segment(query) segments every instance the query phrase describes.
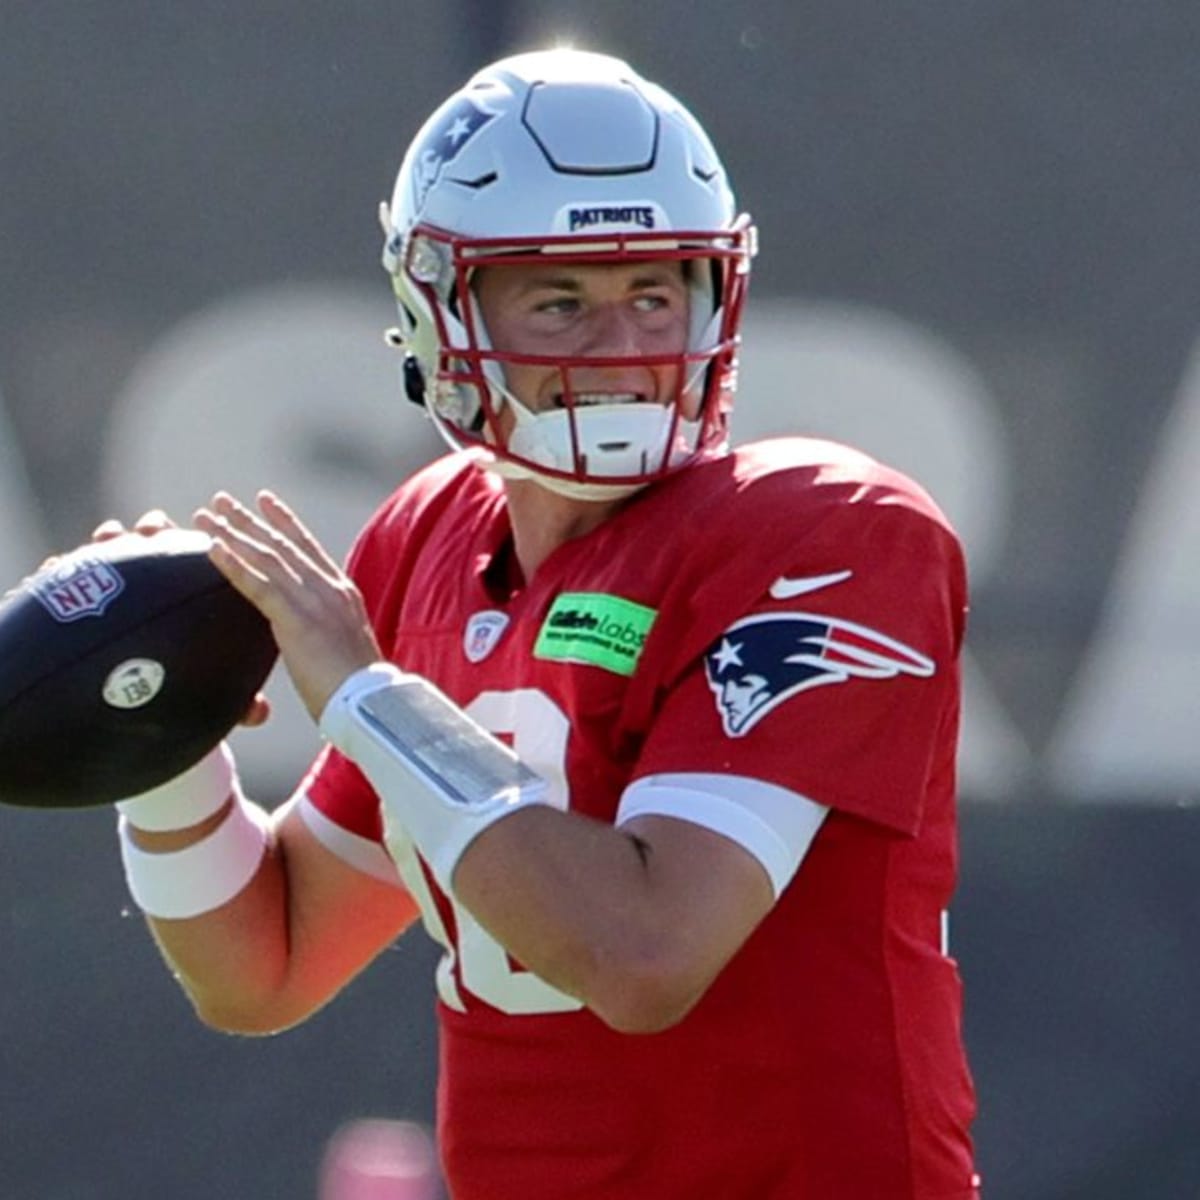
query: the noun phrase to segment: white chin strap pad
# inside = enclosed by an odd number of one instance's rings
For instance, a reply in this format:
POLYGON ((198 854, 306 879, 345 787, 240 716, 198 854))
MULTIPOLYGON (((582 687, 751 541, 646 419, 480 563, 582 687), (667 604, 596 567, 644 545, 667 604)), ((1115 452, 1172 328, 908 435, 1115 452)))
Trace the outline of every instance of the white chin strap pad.
POLYGON ((649 403, 597 404, 577 407, 573 416, 564 409, 535 414, 509 399, 508 403, 516 417, 516 426, 509 437, 508 448, 510 452, 532 463, 555 470, 572 473, 576 470, 574 432, 583 469, 592 478, 635 476, 660 469, 664 464, 673 415, 671 407, 649 403))

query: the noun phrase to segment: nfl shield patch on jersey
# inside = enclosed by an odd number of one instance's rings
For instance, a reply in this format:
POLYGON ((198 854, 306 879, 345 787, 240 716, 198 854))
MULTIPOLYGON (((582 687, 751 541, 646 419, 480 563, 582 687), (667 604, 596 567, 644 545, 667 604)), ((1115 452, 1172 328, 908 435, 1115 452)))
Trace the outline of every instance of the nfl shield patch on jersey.
POLYGON ((510 617, 500 610, 484 610, 472 614, 465 626, 463 640, 463 651, 469 662, 476 663, 481 662, 492 653, 510 623, 510 617))

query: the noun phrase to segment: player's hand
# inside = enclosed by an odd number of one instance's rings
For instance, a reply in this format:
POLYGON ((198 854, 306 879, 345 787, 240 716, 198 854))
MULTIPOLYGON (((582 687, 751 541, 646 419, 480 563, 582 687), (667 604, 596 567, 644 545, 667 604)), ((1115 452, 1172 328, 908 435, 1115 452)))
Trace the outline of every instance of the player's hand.
POLYGON ((255 512, 225 492, 215 494, 209 506, 195 512, 195 524, 215 539, 211 559, 235 588, 260 610, 270 623, 282 657, 298 694, 314 720, 318 720, 332 694, 350 674, 382 657, 357 587, 286 504, 270 491, 259 491, 255 512))
MULTIPOLYGON (((93 530, 91 537, 92 542, 103 542, 132 532, 146 536, 151 536, 169 529, 177 528, 177 523, 159 507, 147 511, 137 518, 132 527, 126 527, 119 519, 113 518, 106 519, 93 530)), ((258 693, 251 702, 250 707, 239 723, 247 727, 257 727, 263 725, 270 717, 271 703, 264 694, 258 693)), ((55 560, 51 559, 44 566, 55 560)))
MULTIPOLYGON (((104 521, 93 530, 90 540, 94 542, 104 542, 131 532, 136 532, 149 536, 164 529, 175 527, 175 523, 160 509, 151 509, 139 517, 132 528, 126 527, 119 519, 111 518, 104 521)), ((62 555, 52 554, 43 560, 36 569, 35 574, 49 569, 59 561, 62 555)))
POLYGON ((105 520, 93 530, 92 541, 101 542, 132 532, 136 532, 145 536, 151 536, 164 530, 176 527, 176 523, 161 509, 156 508, 147 511, 138 518, 132 527, 126 527, 120 520, 113 518, 105 520))

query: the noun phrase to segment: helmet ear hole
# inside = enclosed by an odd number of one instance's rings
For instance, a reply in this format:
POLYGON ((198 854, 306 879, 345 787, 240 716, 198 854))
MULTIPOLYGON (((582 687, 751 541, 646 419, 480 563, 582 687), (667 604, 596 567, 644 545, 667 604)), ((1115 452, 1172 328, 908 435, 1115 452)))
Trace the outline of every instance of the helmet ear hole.
POLYGON ((419 406, 423 407, 425 402, 426 384, 417 357, 410 353, 404 356, 402 371, 403 375, 403 387, 407 399, 419 406))

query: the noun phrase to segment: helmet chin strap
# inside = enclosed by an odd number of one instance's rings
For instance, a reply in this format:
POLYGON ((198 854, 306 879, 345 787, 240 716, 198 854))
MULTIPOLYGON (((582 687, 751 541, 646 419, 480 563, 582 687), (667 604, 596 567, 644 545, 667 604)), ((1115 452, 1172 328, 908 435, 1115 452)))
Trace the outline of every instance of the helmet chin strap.
MULTIPOLYGON (((567 427, 567 458, 561 467, 541 454, 530 464, 517 462, 500 456, 483 443, 479 466, 504 479, 527 480, 558 494, 579 500, 599 502, 621 499, 642 489, 647 483, 619 481, 608 483, 564 478, 539 469, 536 464, 540 461, 549 469, 573 470, 573 459, 570 453, 570 431, 567 427)), ((461 392, 472 385, 454 384, 446 388, 441 401, 426 405, 437 432, 452 449, 461 450, 465 444, 459 435, 461 410, 472 407, 479 408, 479 401, 468 403, 461 392)), ((568 413, 537 414, 527 408, 502 384, 488 379, 497 412, 507 405, 513 413, 515 425, 527 429, 531 442, 544 442, 543 429, 538 423, 551 415, 567 419, 568 413)), ((630 407, 609 405, 605 408, 630 407)))
POLYGON ((483 468, 504 479, 530 481, 547 490, 566 497, 587 502, 600 502, 618 500, 631 495, 647 486, 646 482, 606 484, 563 479, 490 454, 481 464, 483 468))
POLYGON ((489 387, 498 412, 505 405, 514 419, 505 448, 552 490, 565 494, 602 499, 631 494, 645 484, 622 482, 622 477, 654 475, 679 464, 692 451, 686 434, 700 435, 697 422, 686 420, 688 399, 699 399, 708 363, 696 363, 671 403, 640 401, 574 403, 571 409, 531 410, 502 380, 501 364, 492 362, 485 368, 489 387), (590 477, 587 482, 561 479, 557 473, 572 474, 580 467, 590 477), (557 474, 539 474, 539 465, 557 474))
POLYGON ((617 499, 639 490, 645 484, 620 481, 620 477, 650 473, 662 466, 673 424, 672 407, 649 403, 579 404, 571 411, 562 408, 538 413, 523 404, 505 384, 496 382, 489 371, 489 385, 498 408, 507 407, 514 423, 505 448, 523 461, 516 462, 494 455, 493 471, 507 478, 528 478, 557 493, 585 500, 617 499), (592 478, 588 482, 562 478, 557 472, 573 473, 579 457, 592 478), (604 475, 614 476, 613 484, 603 482, 604 475))

